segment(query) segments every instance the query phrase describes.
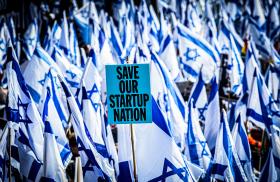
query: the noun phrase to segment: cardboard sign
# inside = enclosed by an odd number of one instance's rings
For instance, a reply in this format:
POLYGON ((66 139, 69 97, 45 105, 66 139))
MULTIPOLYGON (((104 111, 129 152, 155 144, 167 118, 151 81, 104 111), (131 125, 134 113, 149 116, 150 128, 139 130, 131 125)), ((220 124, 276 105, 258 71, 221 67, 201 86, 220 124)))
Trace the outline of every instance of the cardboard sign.
POLYGON ((113 124, 150 123, 152 122, 152 105, 151 101, 150 78, 150 69, 149 64, 129 64, 125 65, 106 65, 106 75, 107 95, 108 117, 109 124, 113 124))

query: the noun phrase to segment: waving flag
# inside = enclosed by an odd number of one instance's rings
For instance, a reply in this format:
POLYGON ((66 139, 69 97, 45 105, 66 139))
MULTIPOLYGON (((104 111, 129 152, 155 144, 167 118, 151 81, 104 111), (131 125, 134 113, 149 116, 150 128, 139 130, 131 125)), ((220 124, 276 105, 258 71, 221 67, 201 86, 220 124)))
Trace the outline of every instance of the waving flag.
POLYGON ((91 18, 96 22, 98 23, 99 22, 98 18, 98 14, 94 3, 93 1, 89 1, 80 9, 78 11, 74 12, 74 19, 77 24, 78 27, 84 43, 89 44, 91 40, 90 39, 92 28, 89 23, 91 18))
POLYGON ((208 145, 210 150, 211 150, 212 154, 214 154, 216 141, 219 130, 219 127, 216 127, 220 125, 220 117, 221 119, 220 112, 219 94, 218 89, 219 91, 217 79, 216 77, 212 79, 211 82, 212 87, 209 95, 208 106, 205 115, 205 123, 204 134, 208 145))
POLYGON ((280 87, 280 72, 277 68, 277 67, 273 65, 269 65, 269 66, 266 72, 265 77, 265 82, 269 91, 270 91, 274 100, 278 103, 278 108, 280 105, 280 96, 279 98, 280 91, 279 93, 280 87))
POLYGON ((79 88, 79 84, 81 80, 82 74, 82 70, 75 65, 69 62, 61 50, 55 46, 53 50, 52 56, 53 60, 54 60, 62 73, 65 79, 69 85, 73 94, 75 94, 78 88, 79 88))
POLYGON ((83 168, 83 174, 85 180, 96 180, 99 178, 105 180, 111 181, 115 181, 114 168, 110 165, 108 160, 98 153, 97 149, 91 141, 91 137, 87 128, 84 123, 83 118, 75 99, 64 81, 60 78, 61 85, 66 96, 70 112, 70 121, 74 129, 75 134, 78 145, 79 153, 81 157, 81 161, 83 168))
POLYGON ((81 58, 80 51, 79 47, 78 40, 76 32, 74 28, 74 23, 72 23, 74 22, 70 23, 69 30, 69 48, 70 46, 69 51, 70 55, 71 63, 77 66, 81 66, 81 58))
POLYGON ((244 64, 242 59, 241 58, 241 52, 239 51, 235 41, 233 35, 228 27, 224 19, 221 24, 221 30, 218 37, 221 47, 221 52, 228 55, 228 60, 226 60, 227 64, 227 69, 230 75, 231 91, 237 95, 239 95, 242 89, 242 85, 241 83, 243 78, 244 68, 244 64))
POLYGON ((28 179, 34 181, 40 179, 42 171, 43 157, 44 152, 43 123, 41 117, 29 92, 17 62, 13 57, 8 64, 7 70, 9 94, 8 110, 7 113, 9 121, 16 124, 13 128, 16 132, 16 143, 18 146, 20 166, 20 173, 28 179))
MULTIPOLYGON (((59 85, 59 81, 57 75, 54 70, 49 70, 44 87, 44 91, 43 91, 41 100, 38 107, 41 114, 43 120, 48 120, 51 130, 50 132, 55 136, 56 140, 56 144, 59 151, 60 159, 64 167, 66 168, 71 159, 72 155, 69 145, 68 138, 66 137, 65 130, 69 127, 68 123, 68 119, 69 115, 68 111, 64 108, 66 104, 64 98, 66 96, 61 93, 62 89, 59 85)), ((53 137, 48 137, 51 138, 53 137)), ((51 141, 52 143, 52 138, 51 141)))
POLYGON ((152 50, 151 53, 151 85, 153 85, 152 90, 152 96, 156 99, 157 103, 160 108, 165 119, 167 121, 170 128, 171 134, 177 144, 182 149, 184 145, 184 135, 186 132, 186 124, 184 123, 186 118, 185 109, 185 104, 177 86, 172 79, 170 74, 163 62, 159 58, 152 50))
POLYGON ((279 127, 280 127, 280 112, 271 94, 267 88, 267 87, 262 76, 255 68, 251 91, 249 95, 249 98, 247 106, 247 115, 249 120, 253 122, 258 126, 268 130, 269 133, 270 131, 270 127, 273 123, 274 124, 279 127))
POLYGON ((162 42, 159 55, 160 57, 164 62, 167 68, 168 68, 172 78, 174 80, 177 78, 180 72, 179 66, 178 63, 176 49, 174 43, 170 34, 169 34, 165 37, 164 37, 162 42))
POLYGON ((91 54, 88 61, 84 71, 81 83, 79 95, 78 94, 79 103, 81 103, 81 107, 85 125, 88 129, 91 136, 92 141, 97 148, 97 150, 103 157, 108 159, 110 163, 113 165, 118 173, 118 161, 116 148, 113 140, 111 131, 110 126, 106 124, 105 112, 102 101, 101 93, 102 80, 103 80, 94 64, 95 62, 95 54, 93 50, 91 50, 91 54))
POLYGON ((253 172, 252 165, 251 160, 252 162, 252 159, 250 147, 244 123, 241 119, 240 113, 237 117, 236 122, 232 131, 232 137, 234 142, 235 140, 235 146, 239 146, 237 147, 236 148, 237 154, 240 160, 240 161, 245 173, 248 180, 249 181, 255 181, 255 176, 253 172))
POLYGON ((247 179, 239 159, 237 155, 235 146, 230 132, 229 127, 227 120, 226 112, 223 109, 223 113, 221 119, 221 123, 219 129, 219 131, 216 142, 215 153, 213 162, 212 173, 212 177, 218 180, 225 181, 236 181, 237 179, 240 181, 247 181, 247 179))
MULTIPOLYGON (((137 177, 139 181, 161 181, 167 179, 173 181, 191 181, 195 180, 192 177, 180 151, 173 139, 166 121, 162 113, 155 100, 153 98, 152 105, 153 119, 153 123, 139 126, 140 125, 134 125, 132 129, 134 130, 135 151, 136 163, 136 167, 137 177), (161 150, 162 147, 165 150, 161 150)), ((119 147, 125 147, 120 149, 120 151, 125 152, 128 156, 131 156, 131 145, 124 145, 121 143, 126 141, 121 140, 119 147)), ((132 161, 127 161, 125 169, 129 169, 129 166, 133 165, 132 161)), ((128 131, 125 134, 129 142, 130 134, 129 130, 120 130, 123 131, 128 131)), ((128 176, 133 178, 125 181, 133 181, 134 177, 128 176)), ((126 171, 125 174, 130 175, 129 171, 126 171)), ((124 169, 122 165, 120 168, 121 169, 124 169)), ((122 175, 122 170, 120 172, 122 175)))
POLYGON ((27 60, 30 60, 33 55, 34 51, 35 51, 36 45, 39 40, 38 41, 38 36, 39 32, 38 31, 38 26, 37 21, 36 19, 32 21, 24 35, 23 42, 23 50, 26 56, 27 60))
POLYGON ((5 163, 6 159, 6 155, 8 139, 8 130, 9 130, 8 126, 6 126, 3 131, 3 132, 0 137, 0 179, 1 181, 5 181, 6 177, 7 169, 7 167, 5 163))
POLYGON ((278 181, 280 178, 280 164, 279 166, 280 158, 280 132, 279 128, 278 128, 274 126, 271 127, 272 135, 270 136, 271 146, 267 160, 261 172, 260 181, 278 181))
POLYGON ((70 50, 69 33, 69 27, 68 22, 66 17, 66 13, 64 10, 63 14, 63 18, 61 26, 62 29, 61 36, 59 43, 59 46, 63 51, 66 57, 70 58, 70 50))
MULTIPOLYGON (((56 135, 53 130, 57 125, 58 124, 53 122, 55 121, 49 121, 49 116, 53 114, 49 114, 49 102, 51 98, 50 91, 48 87, 44 106, 43 111, 43 116, 42 114, 44 125, 45 125, 44 134, 44 163, 43 172, 44 170, 43 176, 41 180, 65 181, 66 179, 66 171, 65 171, 67 164, 64 167, 63 163, 58 146, 57 138, 56 135)), ((64 152, 68 152, 68 156, 70 157, 69 154, 69 147, 68 150, 64 152)), ((70 160, 70 158, 69 157, 68 161, 70 160)))
POLYGON ((202 131, 199 121, 198 114, 197 110, 193 104, 193 100, 191 100, 188 107, 188 128, 186 136, 186 144, 185 155, 186 153, 188 159, 193 163, 199 166, 203 169, 204 169, 207 177, 211 177, 211 154, 202 131))
POLYGON ((1 19, 0 22, 0 69, 1 73, 3 71, 2 69, 4 68, 2 68, 5 63, 6 63, 7 59, 7 48, 11 42, 9 33, 5 22, 4 23, 4 19, 1 19))
POLYGON ((56 67, 54 60, 53 62, 53 60, 45 50, 38 44, 37 45, 35 49, 31 60, 27 62, 25 67, 23 71, 23 76, 26 82, 29 91, 31 95, 33 100, 38 104, 40 100, 42 92, 43 92, 44 84, 47 77, 48 72, 51 66, 56 67))
POLYGON ((207 83, 213 78, 217 65, 219 62, 219 58, 216 51, 211 47, 211 45, 196 34, 192 32, 181 24, 179 23, 178 22, 177 29, 177 33, 179 44, 179 54, 182 59, 183 70, 186 77, 193 80, 198 77, 198 75, 201 69, 203 80, 207 83))

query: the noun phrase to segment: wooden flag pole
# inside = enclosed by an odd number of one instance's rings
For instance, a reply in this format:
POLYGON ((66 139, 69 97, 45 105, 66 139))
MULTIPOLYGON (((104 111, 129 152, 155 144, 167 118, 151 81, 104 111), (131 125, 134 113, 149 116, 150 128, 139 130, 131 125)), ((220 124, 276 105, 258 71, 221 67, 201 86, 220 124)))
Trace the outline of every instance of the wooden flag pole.
POLYGON ((11 139, 12 141, 11 137, 12 139, 11 134, 11 129, 12 128, 8 127, 8 144, 9 142, 8 147, 9 162, 8 172, 9 178, 9 182, 11 182, 11 139))
POLYGON ((262 151, 264 144, 263 146, 264 140, 265 130, 263 130, 262 133, 261 146, 259 154, 260 155, 259 162, 259 171, 261 171, 262 155, 262 151))
POLYGON ((134 176, 135 182, 138 182, 136 167, 136 161, 135 152, 134 139, 134 135, 133 126, 134 125, 130 124, 130 133, 131 139, 132 153, 133 160, 134 176))

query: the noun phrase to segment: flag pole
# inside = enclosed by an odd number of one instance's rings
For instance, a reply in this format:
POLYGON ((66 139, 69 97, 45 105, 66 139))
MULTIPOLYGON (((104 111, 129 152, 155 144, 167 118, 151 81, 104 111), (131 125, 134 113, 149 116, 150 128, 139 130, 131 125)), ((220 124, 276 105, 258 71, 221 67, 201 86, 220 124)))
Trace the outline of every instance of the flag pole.
MULTIPOLYGON (((133 124, 130 124, 130 134, 132 150, 133 163, 133 167, 134 171, 133 169, 134 174, 134 178, 135 182, 138 182, 137 174, 136 163, 135 151, 134 140, 134 135, 133 124)), ((126 62, 128 65, 130 61, 129 62, 129 58, 128 56, 126 62)))
POLYGON ((261 171, 262 155, 262 151, 264 144, 263 146, 264 138, 265 130, 262 131, 261 145, 260 151, 259 154, 260 158, 259 159, 259 171, 261 171))
POLYGON ((134 176, 135 182, 138 182, 136 167, 136 160, 135 153, 134 138, 133 126, 134 125, 130 124, 131 141, 132 149, 133 164, 134 171, 133 169, 134 173, 134 176))
POLYGON ((9 182, 11 182, 11 137, 12 139, 11 134, 11 127, 8 127, 8 142, 9 140, 8 144, 9 142, 8 147, 9 162, 8 172, 9 178, 9 182))

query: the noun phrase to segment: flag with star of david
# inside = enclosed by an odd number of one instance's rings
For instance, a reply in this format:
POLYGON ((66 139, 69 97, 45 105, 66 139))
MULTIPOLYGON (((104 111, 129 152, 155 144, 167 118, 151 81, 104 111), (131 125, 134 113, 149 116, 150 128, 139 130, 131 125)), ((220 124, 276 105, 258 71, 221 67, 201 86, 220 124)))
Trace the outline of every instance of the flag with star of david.
POLYGON ((211 174, 211 161, 212 156, 207 144, 204 136, 199 122, 198 111, 195 107, 193 103, 193 99, 191 99, 189 104, 188 107, 188 128, 186 136, 186 147, 184 152, 187 157, 188 160, 204 169, 205 173, 205 179, 210 178, 211 174))
MULTIPOLYGON (((168 124, 163 115, 162 112, 154 98, 152 98, 152 112, 153 122, 149 124, 141 125, 133 125, 135 146, 135 150, 136 170, 138 181, 193 181, 198 180, 202 173, 195 174, 191 173, 188 165, 185 161, 183 156, 175 142, 170 131, 168 124)), ((129 126, 120 126, 123 128, 122 132, 122 136, 119 141, 119 151, 125 154, 127 161, 122 161, 126 158, 120 158, 120 168, 121 180, 130 181, 134 181, 132 155, 131 151, 130 134, 129 126)))
POLYGON ((70 62, 65 55, 61 49, 60 49, 56 46, 55 45, 52 53, 52 57, 55 62, 59 68, 64 77, 68 84, 71 90, 72 94, 74 94, 75 95, 79 86, 81 80, 82 74, 82 70, 78 67, 70 62))
POLYGON ((24 52, 27 59, 28 60, 30 60, 34 53, 38 39, 38 24, 36 19, 34 19, 29 26, 24 35, 23 42, 23 52, 24 52))
POLYGON ((241 84, 243 76, 244 70, 244 65, 243 61, 241 57, 241 53, 238 49, 237 45, 232 32, 230 29, 229 20, 228 21, 222 20, 221 25, 221 30, 220 30, 218 38, 220 45, 222 45, 221 52, 228 55, 228 59, 225 60, 227 64, 227 69, 226 69, 230 77, 230 81, 231 91, 237 95, 239 95, 242 89, 242 84, 241 84))
POLYGON ((168 123, 173 138, 180 148, 183 149, 185 141, 185 135, 187 126, 185 122, 186 118, 186 106, 181 95, 177 86, 173 80, 166 66, 163 62, 158 56, 155 52, 151 51, 151 60, 150 64, 151 72, 151 85, 153 85, 151 88, 151 92, 153 96, 156 100, 162 112, 165 119, 168 123))
POLYGON ((219 127, 217 127, 220 123, 220 109, 219 90, 217 77, 214 77, 211 81, 211 89, 209 94, 208 103, 207 109, 205 115, 205 122, 204 133, 207 143, 212 154, 214 154, 215 147, 217 135, 219 131, 219 127))
POLYGON ((7 60, 7 47, 12 43, 11 41, 10 34, 9 34, 7 26, 3 18, 2 20, 1 18, 0 23, 0 71, 2 72, 3 66, 7 60))
POLYGON ((273 98, 278 106, 279 108, 280 106, 280 70, 274 65, 269 65, 269 66, 266 72, 265 77, 265 82, 269 91, 270 91, 273 98))
POLYGON ((80 105, 85 123, 88 129, 90 134, 93 141, 97 147, 98 152, 105 158, 107 158, 114 167, 117 172, 118 170, 118 161, 116 148, 115 148, 110 127, 106 122, 105 112, 101 97, 101 84, 103 80, 98 71, 95 65, 96 57, 94 50, 92 49, 90 52, 90 56, 84 71, 81 83, 80 84, 80 89, 78 93, 78 102, 80 105))
POLYGON ((35 47, 34 53, 31 59, 26 64, 24 69, 23 70, 23 76, 26 82, 29 91, 32 97, 36 104, 38 104, 40 100, 42 92, 43 92, 44 84, 47 77, 48 72, 51 66, 52 67, 56 67, 57 71, 59 69, 54 61, 44 49, 38 44, 37 43, 36 49, 35 47))
POLYGON ((219 57, 217 53, 213 47, 205 40, 200 36, 191 31, 186 27, 178 22, 176 28, 176 35, 178 40, 179 54, 181 61, 180 63, 185 77, 193 81, 198 77, 200 70, 201 70, 204 81, 207 83, 214 77, 217 68, 217 64, 220 62, 219 57))
POLYGON ((280 137, 280 132, 279 128, 272 125, 270 129, 271 131, 270 139, 271 143, 269 154, 265 164, 261 172, 260 181, 279 181, 280 179, 280 137))
POLYGON ((15 130, 15 143, 17 147, 19 156, 20 167, 19 172, 26 178, 33 181, 40 179, 42 173, 43 157, 44 151, 43 124, 40 114, 29 92, 28 88, 22 75, 20 69, 19 65, 15 59, 10 56, 10 61, 7 66, 7 73, 9 93, 9 98, 7 112, 7 117, 9 122, 13 123, 12 129, 15 130))
MULTIPOLYGON (((49 87, 48 86, 46 96, 44 104, 42 116, 44 124, 44 141, 45 139, 44 148, 44 157, 43 174, 41 180, 60 181, 65 181, 66 179, 66 167, 68 164, 72 156, 69 146, 63 147, 65 146, 61 146, 66 150, 62 151, 67 155, 61 155, 62 153, 60 144, 59 140, 61 140, 61 136, 57 136, 57 127, 63 129, 61 124, 59 125, 56 120, 51 120, 54 113, 53 113, 51 107, 50 109, 51 92, 49 87)), ((64 132, 64 140, 68 140, 67 139, 64 132)), ((68 145, 67 142, 66 145, 68 145)))
POLYGON ((228 124, 226 112, 223 109, 222 113, 221 122, 219 127, 219 131, 216 142, 215 151, 212 168, 212 177, 218 180, 225 181, 247 181, 247 178, 241 164, 236 151, 235 144, 233 141, 228 124))
POLYGON ((103 157, 98 151, 97 148, 98 146, 94 145, 88 129, 84 122, 84 120, 76 100, 70 91, 62 77, 59 77, 61 85, 66 96, 70 114, 70 121, 73 127, 78 146, 79 153, 81 158, 81 161, 83 169, 83 174, 85 181, 90 180, 97 181, 99 178, 103 180, 110 181, 115 181, 115 172, 108 159, 103 157))
POLYGON ((255 176, 253 172, 252 164, 252 160, 251 151, 247 135, 245 126, 244 125, 244 120, 241 119, 241 115, 239 112, 238 115, 233 119, 237 120, 235 122, 235 124, 232 130, 232 137, 234 142, 236 147, 236 151, 247 178, 249 182, 250 181, 255 181, 255 176))
POLYGON ((280 111, 276 103, 268 89, 264 81, 264 79, 260 72, 256 67, 255 70, 253 74, 252 86, 249 95, 247 106, 247 112, 248 120, 252 121, 253 122, 258 126, 264 129, 267 129, 268 132, 270 132, 270 127, 271 125, 275 125, 280 128, 280 111))
POLYGON ((7 155, 6 151, 7 152, 8 130, 8 126, 6 126, 3 130, 2 134, 1 132, 0 141, 0 181, 5 181, 7 172, 6 159, 7 155))
POLYGON ((65 129, 68 128, 68 120, 69 116, 68 109, 65 109, 66 101, 61 93, 62 89, 59 82, 56 72, 52 69, 48 72, 44 87, 41 99, 38 106, 40 112, 43 120, 47 119, 50 124, 52 128, 52 133, 56 139, 55 143, 56 143, 61 160, 64 167, 68 165, 72 156, 72 154, 69 146, 69 142, 67 138, 65 133, 65 129))
POLYGON ((202 75, 200 72, 199 75, 195 84, 193 85, 188 102, 190 105, 191 101, 192 100, 193 100, 193 104, 196 109, 197 109, 199 114, 198 116, 200 121, 205 122, 205 118, 208 105, 208 100, 206 90, 205 83, 202 77, 202 75))

